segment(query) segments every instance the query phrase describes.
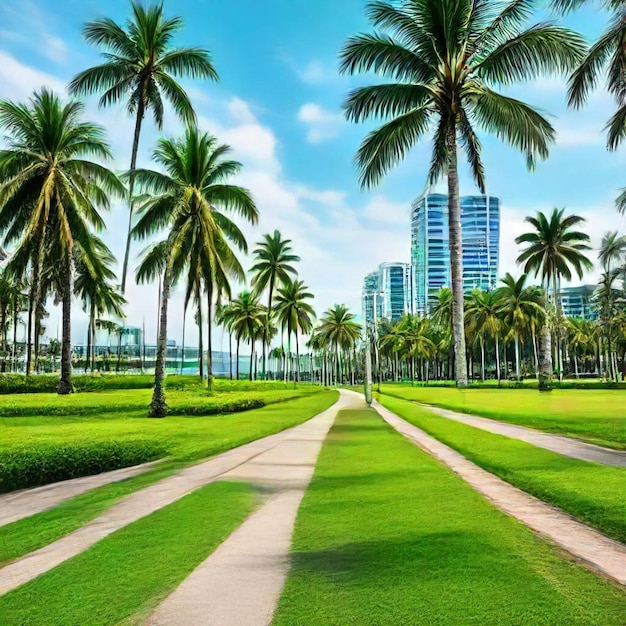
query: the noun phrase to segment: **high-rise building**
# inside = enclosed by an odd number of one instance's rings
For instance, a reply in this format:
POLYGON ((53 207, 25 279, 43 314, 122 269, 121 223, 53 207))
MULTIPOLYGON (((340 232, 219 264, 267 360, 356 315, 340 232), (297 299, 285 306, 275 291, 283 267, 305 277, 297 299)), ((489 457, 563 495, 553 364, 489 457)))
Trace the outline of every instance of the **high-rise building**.
POLYGON ((371 328, 374 324, 375 318, 382 317, 382 299, 379 288, 379 272, 375 271, 365 276, 362 292, 362 312, 364 324, 367 329, 371 328))
POLYGON ((561 288, 560 295, 562 311, 564 316, 570 318, 576 318, 588 320, 596 319, 597 314, 593 306, 593 296, 596 286, 592 285, 581 285, 581 286, 561 288))
POLYGON ((411 265, 406 263, 392 262, 386 262, 379 265, 379 273, 378 284, 382 299, 381 315, 385 318, 394 321, 398 320, 405 314, 413 312, 413 275, 411 265))
MULTIPOLYGON (((414 311, 419 314, 427 313, 440 289, 451 285, 449 241, 448 198, 446 194, 425 193, 415 201, 412 208, 411 260, 414 274, 414 311)), ((463 277, 464 292, 468 293, 477 288, 487 290, 495 288, 498 274, 500 225, 500 210, 499 199, 492 196, 479 195, 460 197, 461 211, 463 277)))
POLYGON ((465 196, 460 198, 462 237, 463 274, 464 291, 468 293, 474 289, 491 290, 496 287, 498 272, 500 229, 500 203, 498 198, 491 196, 479 195, 477 196, 465 196))

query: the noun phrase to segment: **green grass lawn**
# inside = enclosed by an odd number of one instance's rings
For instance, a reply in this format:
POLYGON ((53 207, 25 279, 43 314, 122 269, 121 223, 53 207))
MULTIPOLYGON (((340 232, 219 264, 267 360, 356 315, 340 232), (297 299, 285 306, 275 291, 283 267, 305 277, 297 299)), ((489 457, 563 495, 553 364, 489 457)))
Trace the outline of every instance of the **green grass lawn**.
POLYGON ((373 410, 342 411, 322 450, 312 483, 299 510, 292 550, 292 566, 274 621, 274 626, 315 625, 393 626, 415 624, 433 625, 520 626, 623 626, 626 613, 626 596, 624 590, 561 556, 558 550, 534 535, 531 531, 493 507, 452 472, 394 432, 373 410))
POLYGON ((402 385, 384 385, 380 386, 382 393, 462 412, 474 414, 530 427, 545 431, 581 438, 590 442, 618 449, 626 449, 626 390, 554 390, 548 393, 521 389, 473 389, 461 390, 454 388, 428 387, 414 387, 402 385))
POLYGON ((131 618, 143 621, 154 607, 162 600, 234 530, 252 510, 255 500, 254 491, 247 485, 221 482, 211 484, 192 493, 180 500, 110 535, 91 548, 32 581, 0 598, 0 623, 13 625, 64 626, 109 626, 131 618))
MULTIPOLYGON (((66 501, 54 508, 0 527, 0 565, 50 543, 98 516, 122 497, 174 472, 191 463, 304 422, 332 405, 337 399, 337 391, 325 391, 317 394, 247 412, 222 417, 186 418, 168 418, 164 420, 134 419, 129 426, 122 418, 115 420, 107 419, 106 424, 113 425, 115 436, 120 437, 120 428, 140 428, 145 424, 153 434, 166 442, 172 458, 141 475, 124 481, 103 486, 66 501)), ((73 419, 67 424, 54 424, 60 418, 11 418, 11 440, 19 442, 23 438, 46 442, 63 440, 68 437, 92 436, 93 418, 77 421, 73 419), (23 420, 30 422, 21 427, 13 425, 23 420), (32 430, 36 430, 37 438, 33 438, 32 430), (44 427, 42 420, 48 423, 44 427)), ((0 435, 0 449, 9 443, 0 435)))
POLYGON ((518 440, 486 432, 476 428, 440 417, 413 403, 383 395, 380 400, 383 405, 400 416, 456 450, 478 465, 525 491, 534 495, 542 500, 558 507, 620 541, 626 542, 626 468, 616 468, 569 458, 518 440))

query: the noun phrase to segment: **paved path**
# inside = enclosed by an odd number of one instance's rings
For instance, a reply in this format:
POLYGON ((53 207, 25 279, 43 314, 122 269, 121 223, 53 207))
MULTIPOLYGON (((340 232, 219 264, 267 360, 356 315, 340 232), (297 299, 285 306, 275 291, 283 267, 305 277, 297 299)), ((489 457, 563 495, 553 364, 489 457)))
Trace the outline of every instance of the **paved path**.
POLYGON ((278 446, 301 430, 307 432, 312 421, 324 419, 324 415, 336 413, 337 404, 327 411, 301 425, 238 447, 198 464, 186 468, 176 474, 135 492, 124 498, 110 508, 102 515, 62 538, 15 561, 0 569, 0 596, 44 573, 85 550, 110 534, 147 515, 170 504, 196 489, 217 479, 221 476, 267 451, 278 446))
POLYGON ((523 523, 543 536, 547 537, 587 566, 615 580, 621 584, 626 586, 626 546, 610 539, 559 510, 548 505, 503 481, 492 474, 480 468, 455 451, 375 402, 374 407, 385 420, 400 433, 447 466, 500 509, 523 523))
POLYGON ((278 445, 221 476, 221 478, 250 482, 268 490, 271 495, 265 504, 251 516, 160 605, 147 621, 148 626, 265 626, 270 623, 286 578, 289 566, 288 557, 292 532, 300 503, 312 477, 317 457, 329 429, 338 411, 345 408, 365 407, 364 400, 342 393, 340 399, 332 408, 293 431, 278 445))
POLYGON ((499 421, 492 419, 461 413, 424 404, 419 405, 442 417, 460 422, 484 430, 511 438, 517 439, 562 455, 581 460, 589 461, 616 467, 626 467, 626 451, 614 450, 591 444, 572 438, 544 432, 522 426, 499 421))
POLYGON ((77 496, 87 491, 107 484, 124 480, 145 472, 161 461, 153 462, 79 478, 62 481, 30 489, 26 489, 8 493, 0 496, 0 527, 26 517, 36 514, 54 507, 64 501, 77 496))

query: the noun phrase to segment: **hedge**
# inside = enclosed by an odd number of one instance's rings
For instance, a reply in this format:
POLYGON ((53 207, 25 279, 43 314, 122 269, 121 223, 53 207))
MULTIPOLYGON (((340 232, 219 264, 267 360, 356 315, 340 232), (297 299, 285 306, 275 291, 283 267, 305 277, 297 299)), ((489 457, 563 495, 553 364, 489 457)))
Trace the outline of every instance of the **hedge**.
POLYGON ((14 449, 0 452, 0 493, 47 484, 58 481, 91 475, 144 463, 165 456, 166 450, 163 445, 153 440, 138 440, 128 441, 115 441, 75 443, 33 448, 14 449))

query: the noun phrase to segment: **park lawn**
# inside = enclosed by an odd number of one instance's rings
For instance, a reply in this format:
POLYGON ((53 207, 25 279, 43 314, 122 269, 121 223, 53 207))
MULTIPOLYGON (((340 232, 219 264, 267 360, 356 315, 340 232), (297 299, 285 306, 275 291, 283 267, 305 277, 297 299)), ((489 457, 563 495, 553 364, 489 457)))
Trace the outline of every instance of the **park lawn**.
POLYGON ((459 452, 478 465, 513 485, 565 511, 619 541, 626 542, 626 468, 611 467, 570 458, 518 440, 491 433, 441 417, 414 403, 383 395, 379 400, 384 406, 398 415, 459 452))
POLYGON ((464 389, 433 387, 414 387, 402 385, 384 385, 380 387, 381 393, 461 412, 473 414, 578 438, 601 445, 618 449, 626 449, 626 390, 608 390, 556 389, 548 393, 542 393, 529 389, 464 389))
POLYGON ((563 557, 559 551, 516 521, 497 510, 456 475, 392 430, 373 410, 341 411, 322 449, 313 479, 301 505, 294 533, 291 569, 273 622, 274 626, 356 624, 360 626, 424 624, 494 626, 623 625, 626 612, 626 593, 621 588, 563 557))
POLYGON ((117 624, 134 616, 141 616, 143 622, 152 609, 170 593, 239 525, 252 510, 256 499, 253 489, 240 483, 217 482, 210 484, 108 536, 87 550, 37 578, 0 598, 0 623, 17 625, 36 624, 40 626, 92 626, 117 624))
MULTIPOLYGON (((0 527, 0 566, 56 540, 95 518, 123 497, 175 472, 192 463, 304 422, 330 407, 337 399, 337 391, 326 391, 321 393, 243 413, 220 418, 167 418, 163 420, 135 420, 157 425, 157 432, 169 446, 171 457, 143 474, 126 480, 102 486, 68 500, 51 509, 0 527), (199 425, 191 433, 186 431, 187 424, 199 425)), ((60 441, 66 436, 64 428, 61 434, 49 425, 47 437, 38 437, 42 441, 60 441)), ((92 419, 83 423, 83 428, 91 428, 92 419)), ((14 423, 17 418, 11 418, 10 423, 14 423)), ((25 431, 35 427, 25 426, 25 431)), ((43 418, 36 418, 37 425, 43 418)))

